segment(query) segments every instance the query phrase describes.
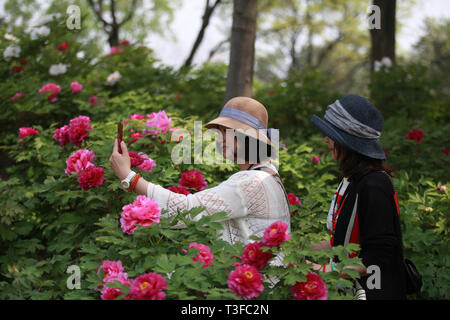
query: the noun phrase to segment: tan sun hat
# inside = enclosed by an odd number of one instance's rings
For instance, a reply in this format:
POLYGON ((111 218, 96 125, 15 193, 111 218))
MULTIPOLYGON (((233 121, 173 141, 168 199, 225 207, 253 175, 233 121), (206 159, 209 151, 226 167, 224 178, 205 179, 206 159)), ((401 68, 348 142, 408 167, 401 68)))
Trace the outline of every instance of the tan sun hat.
POLYGON ((246 97, 236 97, 229 100, 224 106, 219 116, 204 126, 209 129, 217 127, 218 125, 235 130, 252 137, 265 143, 268 145, 273 145, 270 138, 270 133, 272 129, 268 129, 268 113, 264 105, 254 99, 246 97))

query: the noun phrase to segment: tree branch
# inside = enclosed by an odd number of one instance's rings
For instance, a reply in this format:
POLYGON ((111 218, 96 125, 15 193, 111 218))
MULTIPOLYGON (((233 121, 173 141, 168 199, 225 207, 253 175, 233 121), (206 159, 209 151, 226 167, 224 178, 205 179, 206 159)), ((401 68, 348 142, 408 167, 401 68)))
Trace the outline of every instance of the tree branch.
POLYGON ((128 22, 130 20, 131 20, 134 14, 136 8, 137 2, 137 0, 133 0, 129 13, 123 20, 123 21, 119 23, 119 26, 121 26, 128 22))
POLYGON ((102 15, 103 13, 103 1, 101 0, 98 2, 99 8, 97 9, 96 10, 95 5, 93 0, 88 0, 88 2, 98 20, 103 23, 103 26, 110 26, 110 24, 105 20, 104 19, 102 15))
POLYGON ((211 7, 209 0, 207 0, 204 12, 202 19, 202 25, 189 55, 184 64, 184 67, 187 67, 191 65, 195 54, 203 39, 206 29, 208 26, 212 15, 217 6, 223 1, 221 0, 216 0, 214 4, 211 7))

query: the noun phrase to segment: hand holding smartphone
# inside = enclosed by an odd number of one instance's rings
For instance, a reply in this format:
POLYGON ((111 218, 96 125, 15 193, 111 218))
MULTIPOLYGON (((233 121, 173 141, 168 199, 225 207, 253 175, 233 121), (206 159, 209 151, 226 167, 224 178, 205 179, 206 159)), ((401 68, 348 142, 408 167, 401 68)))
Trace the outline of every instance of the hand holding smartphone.
POLYGON ((122 121, 118 123, 117 137, 118 143, 118 150, 120 154, 122 154, 121 143, 123 139, 123 123, 122 121))

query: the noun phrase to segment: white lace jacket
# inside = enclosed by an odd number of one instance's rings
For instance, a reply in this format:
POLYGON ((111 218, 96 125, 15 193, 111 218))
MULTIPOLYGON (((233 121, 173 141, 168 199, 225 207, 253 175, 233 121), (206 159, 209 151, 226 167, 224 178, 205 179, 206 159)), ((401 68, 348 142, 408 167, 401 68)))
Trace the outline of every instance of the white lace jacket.
MULTIPOLYGON (((203 190, 194 194, 186 195, 175 193, 149 182, 147 190, 147 197, 157 201, 160 207, 168 210, 164 216, 172 216, 177 214, 177 207, 181 211, 200 206, 206 207, 204 211, 193 219, 197 221, 205 214, 210 215, 223 211, 227 213, 227 218, 221 222, 225 228, 221 233, 222 239, 232 244, 236 242, 248 243, 251 235, 262 237, 265 229, 275 221, 282 221, 288 225, 288 231, 290 234, 290 211, 283 190, 274 177, 268 173, 260 170, 248 170, 235 173, 227 180, 215 187, 203 190)), ((270 164, 262 164, 252 169, 265 166, 276 172, 276 168, 270 164)), ((175 227, 184 228, 185 224, 180 224, 175 227)))

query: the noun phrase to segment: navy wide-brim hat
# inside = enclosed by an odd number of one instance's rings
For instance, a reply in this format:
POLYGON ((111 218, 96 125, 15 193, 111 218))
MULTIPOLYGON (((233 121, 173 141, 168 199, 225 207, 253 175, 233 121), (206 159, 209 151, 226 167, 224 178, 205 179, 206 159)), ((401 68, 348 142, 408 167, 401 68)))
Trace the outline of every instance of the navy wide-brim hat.
POLYGON ((373 104, 363 97, 356 95, 347 95, 329 106, 323 119, 315 115, 311 119, 311 123, 335 142, 365 156, 376 159, 385 160, 386 158, 384 151, 378 140, 381 135, 384 123, 383 117, 373 104))

